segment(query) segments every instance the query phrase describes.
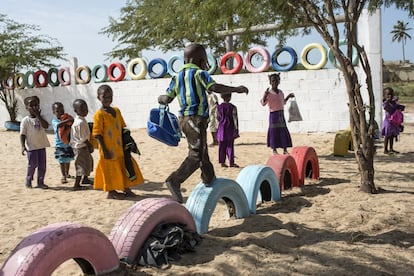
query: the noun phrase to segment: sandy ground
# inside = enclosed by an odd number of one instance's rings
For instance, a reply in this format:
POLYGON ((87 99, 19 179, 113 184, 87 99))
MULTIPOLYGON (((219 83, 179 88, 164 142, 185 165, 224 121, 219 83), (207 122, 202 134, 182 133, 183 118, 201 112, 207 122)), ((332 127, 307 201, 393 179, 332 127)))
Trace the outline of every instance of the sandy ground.
MULTIPOLYGON (((165 269, 143 268, 136 272, 130 271, 125 275, 414 275, 414 123, 406 123, 405 130, 394 148, 402 153, 394 155, 384 155, 381 141, 377 142, 378 152, 375 158, 375 184, 384 190, 381 194, 371 195, 359 191, 360 176, 352 151, 346 157, 335 157, 332 153, 335 133, 319 134, 292 134, 294 146, 310 146, 316 149, 320 165, 320 180, 306 180, 306 186, 283 192, 281 202, 267 202, 259 206, 256 214, 244 219, 229 219, 223 202, 219 202, 210 222, 209 233, 202 235, 203 240, 195 253, 183 255, 182 259, 165 269)), ((131 132, 143 155, 136 157, 147 183, 133 189, 139 196, 133 200, 107 200, 105 192, 92 190, 72 192, 73 179, 67 184, 61 184, 59 167, 53 156, 53 148, 47 148, 48 165, 45 183, 50 186, 50 190, 26 189, 24 183, 27 161, 25 156, 20 156, 19 133, 0 130, 0 186, 3 191, 0 195, 0 263, 4 262, 16 245, 24 238, 36 230, 51 223, 70 221, 93 227, 108 235, 118 218, 136 201, 146 198, 169 196, 168 190, 163 184, 164 180, 180 163, 186 156, 186 142, 182 141, 178 147, 168 147, 147 136, 144 128, 131 132)), ((218 177, 235 179, 243 167, 255 164, 266 164, 271 152, 266 146, 266 133, 242 133, 235 146, 236 162, 241 168, 220 168, 217 159, 217 147, 210 147, 209 151, 218 177)), ((83 275, 76 263, 71 260, 62 265, 53 275, 83 275)), ((182 186, 185 199, 200 181, 200 172, 196 171, 182 186)), ((48 133, 48 137, 53 145, 53 135, 48 133)), ((97 152, 93 156, 97 161, 97 152)))

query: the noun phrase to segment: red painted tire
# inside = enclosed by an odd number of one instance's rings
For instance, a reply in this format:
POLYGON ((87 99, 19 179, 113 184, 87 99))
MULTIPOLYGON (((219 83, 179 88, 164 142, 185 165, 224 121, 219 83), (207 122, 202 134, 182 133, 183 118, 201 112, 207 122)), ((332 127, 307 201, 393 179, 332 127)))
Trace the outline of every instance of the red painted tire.
POLYGON ((109 237, 120 259, 129 263, 133 262, 137 258, 140 248, 158 224, 163 223, 181 223, 185 225, 188 230, 196 232, 196 226, 193 218, 191 214, 186 208, 170 198, 146 198, 136 203, 132 206, 122 215, 114 226, 109 236, 109 237))
POLYGON ((34 73, 33 78, 35 86, 39 88, 44 87, 46 87, 48 84, 48 77, 47 72, 46 72, 42 70, 39 70, 34 73), (43 78, 43 82, 40 82, 40 76, 44 77, 43 78))
POLYGON ((93 228, 74 223, 64 222, 49 225, 39 229, 35 232, 21 241, 13 251, 1 268, 0 275, 38 276, 52 275, 53 271, 63 263, 70 259, 74 259, 79 265, 85 274, 90 274, 99 275, 117 270, 119 266, 119 259, 109 239, 101 232, 93 228))
POLYGON ((284 154, 284 155, 275 154, 270 156, 268 160, 266 165, 273 169, 279 181, 281 191, 287 189, 294 187, 299 187, 299 178, 298 171, 295 160, 292 156, 284 154))
POLYGON ((304 186, 304 180, 308 177, 312 179, 319 179, 320 172, 318 158, 315 150, 311 147, 303 146, 299 146, 301 147, 296 147, 292 148, 290 155, 294 158, 296 163, 299 175, 299 184, 304 186))
POLYGON ((243 64, 243 61, 241 55, 235 52, 227 52, 227 53, 223 55, 220 61, 220 68, 223 74, 235 74, 239 73, 242 68, 243 64), (226 65, 226 61, 230 58, 234 58, 236 61, 237 62, 235 67, 232 69, 227 69, 226 65))
POLYGON ((118 62, 113 62, 108 66, 107 73, 108 79, 115 82, 124 80, 126 73, 126 71, 125 66, 118 62), (120 71, 120 75, 116 77, 115 75, 114 77, 114 71, 116 67, 120 71))

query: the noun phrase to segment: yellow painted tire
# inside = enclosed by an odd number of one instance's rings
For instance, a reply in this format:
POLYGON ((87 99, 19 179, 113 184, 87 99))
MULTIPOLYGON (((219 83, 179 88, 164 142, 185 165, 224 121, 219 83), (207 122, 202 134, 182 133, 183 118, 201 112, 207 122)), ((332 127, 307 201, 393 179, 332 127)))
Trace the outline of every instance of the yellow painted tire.
POLYGON ((91 78, 91 70, 88 66, 84 65, 80 65, 82 66, 77 67, 75 73, 75 79, 77 84, 86 84, 90 82, 91 78), (87 75, 85 79, 82 79, 81 75, 82 71, 84 71, 88 74, 87 75))
POLYGON ((128 65, 128 74, 132 80, 137 80, 144 79, 147 74, 148 71, 147 64, 142 58, 135 58, 130 61, 128 65), (139 74, 135 74, 134 70, 136 66, 138 63, 141 67, 141 72, 140 70, 139 74))
POLYGON ((25 75, 22 73, 17 73, 14 77, 14 87, 17 89, 23 89, 25 88, 24 77, 25 75))
POLYGON ((303 49, 301 53, 301 62, 304 67, 309 70, 317 70, 322 68, 326 65, 327 61, 327 55, 326 50, 324 46, 318 43, 312 43, 307 45, 303 48, 303 49), (320 61, 316 64, 310 64, 307 59, 308 54, 312 49, 316 49, 320 52, 321 56, 321 57, 320 61))

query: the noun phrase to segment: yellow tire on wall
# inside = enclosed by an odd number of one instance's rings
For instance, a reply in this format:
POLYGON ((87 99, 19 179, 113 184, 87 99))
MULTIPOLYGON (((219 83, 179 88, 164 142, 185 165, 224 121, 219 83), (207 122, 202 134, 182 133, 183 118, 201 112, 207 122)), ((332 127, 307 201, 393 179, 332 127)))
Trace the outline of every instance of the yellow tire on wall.
POLYGON ((24 77, 25 75, 22 73, 17 73, 14 77, 14 87, 17 89, 23 89, 25 88, 24 77))
POLYGON ((322 68, 326 65, 327 61, 327 55, 326 50, 324 46, 318 43, 310 43, 304 47, 301 53, 301 62, 304 67, 309 70, 317 70, 322 68), (321 58, 319 62, 315 64, 310 64, 307 58, 309 53, 312 49, 317 49, 320 53, 321 54, 321 58))
POLYGON ((132 80, 137 80, 144 79, 147 74, 148 71, 147 64, 142 58, 135 58, 130 61, 128 65, 128 74, 132 80), (141 71, 138 73, 140 74, 135 74, 134 70, 137 64, 141 66, 141 71))
POLYGON ((75 79, 77 84, 86 84, 90 82, 91 78, 91 70, 88 66, 84 65, 80 65, 82 66, 77 67, 75 73, 75 79), (85 71, 87 75, 85 79, 84 78, 83 80, 81 75, 83 71, 85 71))

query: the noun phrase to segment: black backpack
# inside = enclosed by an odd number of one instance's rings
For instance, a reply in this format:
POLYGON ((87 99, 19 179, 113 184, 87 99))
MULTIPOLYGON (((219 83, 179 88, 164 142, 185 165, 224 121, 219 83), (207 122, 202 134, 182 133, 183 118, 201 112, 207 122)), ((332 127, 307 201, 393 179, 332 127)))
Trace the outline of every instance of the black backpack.
POLYGON ((140 249, 136 262, 137 264, 145 266, 155 266, 159 268, 164 265, 168 265, 170 261, 175 261, 181 258, 180 254, 194 251, 195 246, 201 242, 201 238, 197 233, 185 230, 184 225, 175 223, 166 223, 164 224, 159 224, 147 239, 140 249))

